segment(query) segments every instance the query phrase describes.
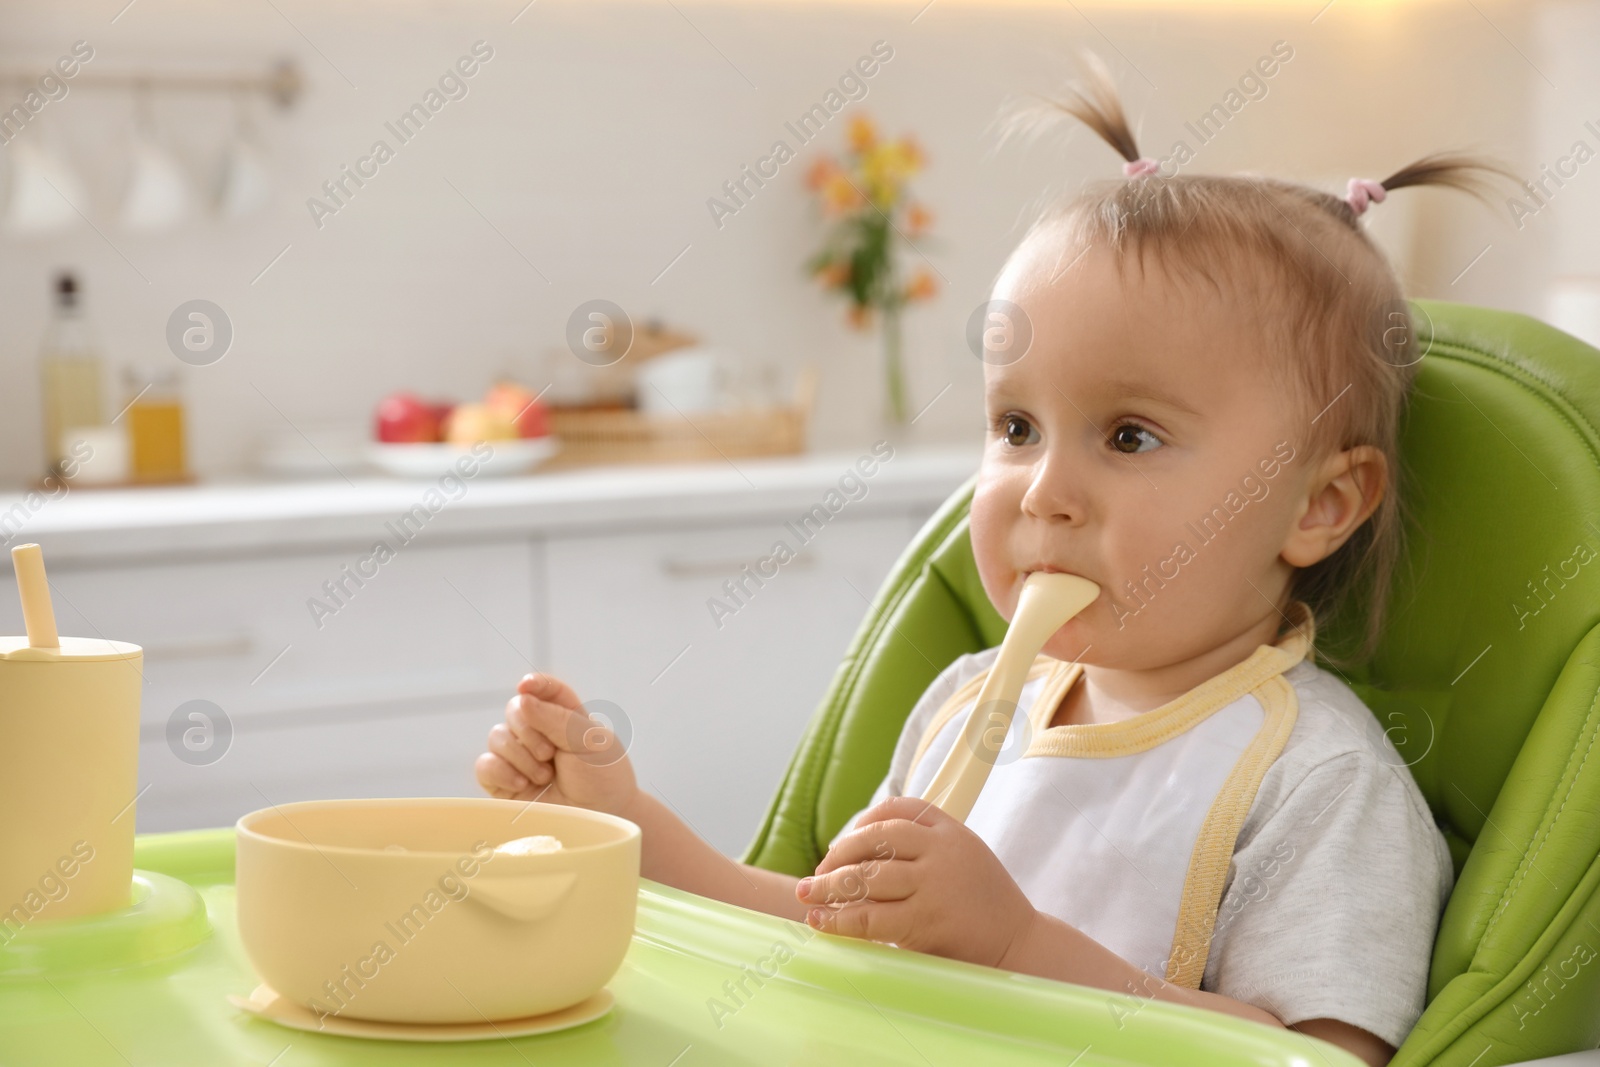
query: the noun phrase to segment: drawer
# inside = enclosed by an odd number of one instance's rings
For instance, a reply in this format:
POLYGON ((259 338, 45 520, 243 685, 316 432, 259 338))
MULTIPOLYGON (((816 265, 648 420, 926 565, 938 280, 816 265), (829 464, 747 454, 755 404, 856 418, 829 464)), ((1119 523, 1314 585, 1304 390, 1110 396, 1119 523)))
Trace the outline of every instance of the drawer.
POLYGON ((582 700, 614 704, 623 718, 631 757, 647 788, 663 798, 725 854, 742 854, 778 785, 789 758, 880 584, 920 523, 921 514, 906 511, 859 519, 840 514, 804 540, 783 520, 633 534, 550 539, 546 545, 551 670, 572 684, 582 700), (779 562, 773 551, 779 541, 796 550, 788 562, 779 562))

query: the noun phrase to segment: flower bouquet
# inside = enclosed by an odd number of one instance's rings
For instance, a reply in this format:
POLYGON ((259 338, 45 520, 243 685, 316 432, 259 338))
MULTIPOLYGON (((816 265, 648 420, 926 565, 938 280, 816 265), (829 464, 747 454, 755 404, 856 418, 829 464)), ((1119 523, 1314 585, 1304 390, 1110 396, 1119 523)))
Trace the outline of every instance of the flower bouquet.
POLYGON ((910 135, 895 141, 881 141, 871 120, 858 114, 849 124, 849 150, 843 163, 825 155, 807 171, 806 186, 818 194, 822 216, 831 224, 824 246, 805 265, 808 274, 818 278, 826 288, 841 290, 850 301, 846 320, 856 329, 870 329, 881 313, 889 419, 898 424, 906 421, 906 395, 901 346, 901 312, 908 303, 933 297, 938 289, 932 270, 921 266, 907 279, 903 278, 895 253, 901 240, 921 255, 913 241, 927 232, 933 216, 926 206, 911 199, 907 180, 924 167, 924 156, 910 135))

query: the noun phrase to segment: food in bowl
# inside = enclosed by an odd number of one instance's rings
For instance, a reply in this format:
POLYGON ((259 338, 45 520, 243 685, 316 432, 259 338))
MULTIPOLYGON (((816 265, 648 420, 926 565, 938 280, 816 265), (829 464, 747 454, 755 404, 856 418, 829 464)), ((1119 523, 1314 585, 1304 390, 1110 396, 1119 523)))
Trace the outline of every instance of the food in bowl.
POLYGON ((508 1020, 557 1011, 583 1001, 611 980, 628 950, 635 923, 641 836, 636 823, 575 807, 480 798, 307 801, 280 805, 247 814, 237 823, 237 919, 241 941, 260 978, 276 992, 318 1014, 388 1022, 454 1023, 508 1020), (530 837, 549 837, 559 849, 501 852, 491 845, 530 837))
POLYGON ((535 835, 516 839, 497 845, 494 850, 495 854, 514 855, 540 854, 558 851, 563 847, 560 840, 550 835, 535 835))

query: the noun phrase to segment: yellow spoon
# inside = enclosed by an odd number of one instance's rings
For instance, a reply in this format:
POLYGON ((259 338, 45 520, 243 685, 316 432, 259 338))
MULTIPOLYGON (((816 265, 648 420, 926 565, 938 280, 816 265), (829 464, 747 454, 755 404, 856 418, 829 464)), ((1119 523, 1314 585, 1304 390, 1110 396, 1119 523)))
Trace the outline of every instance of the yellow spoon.
POLYGON ((1088 579, 1067 573, 1033 572, 1025 581, 1016 611, 993 664, 959 736, 921 798, 935 804, 958 821, 965 822, 988 777, 1010 727, 1027 673, 1045 643, 1064 625, 1092 603, 1099 595, 1100 587, 1088 579))

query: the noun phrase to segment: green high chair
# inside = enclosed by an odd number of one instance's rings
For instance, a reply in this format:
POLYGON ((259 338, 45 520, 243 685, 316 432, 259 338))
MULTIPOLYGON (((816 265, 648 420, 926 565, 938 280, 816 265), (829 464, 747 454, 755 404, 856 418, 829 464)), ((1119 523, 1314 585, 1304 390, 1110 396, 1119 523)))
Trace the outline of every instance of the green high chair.
MULTIPOLYGON (((1402 754, 1449 844, 1457 877, 1432 952, 1426 1009, 1392 1061, 1395 1067, 1489 1067, 1595 1048, 1600 1039, 1600 515, 1600 350, 1522 314, 1431 301, 1411 303, 1425 351, 1403 432, 1402 454, 1414 523, 1393 590, 1391 616, 1378 652, 1347 677, 1402 754)), ((985 597, 972 557, 966 519, 974 482, 968 480, 921 529, 876 596, 791 762, 744 862, 797 875, 810 874, 839 828, 865 805, 887 769, 896 739, 917 697, 953 658, 999 644, 1006 626, 985 597)), ((1355 627, 1335 619, 1318 636, 1324 648, 1349 648, 1355 627)))

